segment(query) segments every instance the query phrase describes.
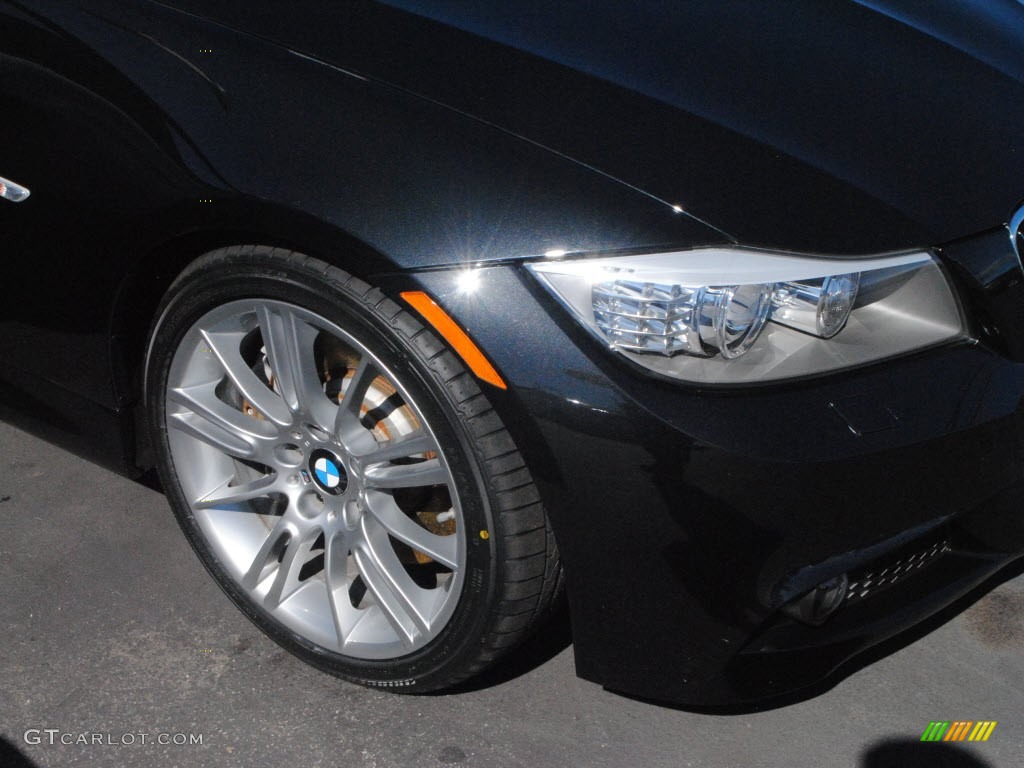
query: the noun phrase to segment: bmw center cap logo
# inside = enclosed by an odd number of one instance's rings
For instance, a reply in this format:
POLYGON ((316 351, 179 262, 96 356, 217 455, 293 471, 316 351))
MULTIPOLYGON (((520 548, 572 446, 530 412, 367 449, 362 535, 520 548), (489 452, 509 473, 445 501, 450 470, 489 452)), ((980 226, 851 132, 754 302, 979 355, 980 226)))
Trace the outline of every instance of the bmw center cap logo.
POLYGON ((323 491, 332 495, 338 495, 346 491, 348 479, 345 470, 337 457, 327 450, 319 449, 310 456, 310 466, 316 485, 323 491))

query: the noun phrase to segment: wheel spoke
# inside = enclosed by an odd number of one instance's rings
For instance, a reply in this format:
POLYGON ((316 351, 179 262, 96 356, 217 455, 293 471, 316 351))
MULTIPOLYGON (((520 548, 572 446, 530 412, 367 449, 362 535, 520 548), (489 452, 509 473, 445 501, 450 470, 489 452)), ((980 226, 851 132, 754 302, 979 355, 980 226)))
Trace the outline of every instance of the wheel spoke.
POLYGON ((204 509, 215 508, 245 502, 256 498, 268 496, 275 488, 278 479, 276 474, 270 474, 251 481, 233 486, 229 484, 231 480, 226 481, 209 493, 205 494, 193 503, 194 509, 204 509))
POLYGON ((421 428, 399 440, 392 440, 384 443, 380 443, 378 448, 365 456, 360 457, 364 465, 378 464, 415 456, 428 452, 439 452, 439 448, 433 438, 421 428))
POLYGON ((371 491, 367 496, 368 507, 375 520, 397 539, 455 572, 459 569, 457 550, 458 535, 438 535, 431 532, 405 514, 389 494, 371 491))
POLYGON ((286 537, 291 537, 294 532, 293 528, 283 516, 277 522, 264 541, 254 558, 248 570, 242 578, 242 586, 251 591, 254 590, 277 564, 278 555, 286 537))
POLYGON ((262 415, 280 425, 287 426, 292 423, 291 414, 284 400, 257 376, 241 356, 240 345, 245 335, 242 331, 231 331, 217 332, 202 330, 202 336, 218 359, 226 373, 243 397, 262 415))
POLYGON ((376 442, 371 433, 360 421, 362 406, 370 386, 379 375, 377 367, 369 356, 364 354, 342 397, 336 413, 334 432, 341 443, 357 454, 370 451, 376 442))
MULTIPOLYGON (((299 319, 294 312, 262 305, 258 311, 259 323, 269 363, 275 377, 275 383, 284 402, 293 413, 308 413, 315 416, 314 409, 321 415, 331 412, 331 404, 324 395, 312 353, 313 345, 318 331, 307 323, 299 319)), ((329 420, 325 426, 330 426, 329 420)))
POLYGON ((448 483, 448 473, 437 457, 426 461, 410 464, 393 464, 368 468, 365 473, 365 480, 367 488, 387 489, 417 487, 444 484, 448 483))
POLYGON ((384 614, 404 643, 411 646, 419 635, 429 636, 430 624, 421 607, 417 605, 416 594, 426 592, 414 584, 397 557, 388 539, 386 531, 364 516, 361 525, 363 540, 360 545, 353 549, 353 556, 363 579, 384 614))
MULTIPOLYGON (((348 595, 349 588, 348 575, 348 556, 350 549, 348 538, 339 532, 325 537, 325 553, 324 576, 333 620, 338 639, 339 650, 343 647, 346 640, 354 625, 351 618, 357 614, 351 606, 348 595)), ((355 617, 357 622, 362 617, 355 617)))
POLYGON ((212 382, 191 387, 168 389, 168 401, 188 409, 187 413, 168 414, 168 425, 193 436, 229 455, 241 458, 255 458, 262 454, 262 443, 276 436, 278 430, 272 424, 252 418, 220 400, 216 394, 216 383, 212 382))
POLYGON ((341 404, 347 418, 354 418, 358 420, 362 404, 365 399, 369 387, 379 374, 375 365, 369 355, 364 355, 360 361, 341 399, 341 404))
POLYGON ((291 536, 285 546, 283 557, 278 566, 269 590, 263 601, 265 607, 269 610, 277 608, 296 592, 302 585, 298 578, 302 567, 309 558, 312 546, 319 533, 319 529, 309 531, 303 536, 291 536))

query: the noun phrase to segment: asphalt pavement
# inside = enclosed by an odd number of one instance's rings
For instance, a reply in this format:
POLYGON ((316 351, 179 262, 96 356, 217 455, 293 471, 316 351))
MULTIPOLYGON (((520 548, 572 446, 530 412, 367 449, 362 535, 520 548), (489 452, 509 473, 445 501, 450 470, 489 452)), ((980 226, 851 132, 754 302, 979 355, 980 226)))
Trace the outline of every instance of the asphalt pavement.
POLYGON ((408 697, 360 688, 310 669, 264 637, 230 604, 190 552, 161 494, 103 470, 5 424, 0 428, 0 768, 95 765, 126 766, 350 766, 381 767, 476 766, 725 767, 785 766, 878 768, 1024 766, 1024 576, 1011 577, 968 600, 911 639, 903 638, 810 693, 764 711, 692 712, 626 698, 575 678, 568 622, 562 616, 536 641, 483 680, 455 694, 408 697), (985 743, 923 743, 919 740, 929 721, 997 721, 985 743))

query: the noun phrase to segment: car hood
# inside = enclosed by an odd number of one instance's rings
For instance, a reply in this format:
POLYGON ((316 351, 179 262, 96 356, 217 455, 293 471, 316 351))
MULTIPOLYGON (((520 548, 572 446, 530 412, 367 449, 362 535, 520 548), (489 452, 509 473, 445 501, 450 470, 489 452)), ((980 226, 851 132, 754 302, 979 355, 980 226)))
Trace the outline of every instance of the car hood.
POLYGON ((542 146, 689 213, 749 245, 840 254, 887 251, 941 243, 1003 224, 1024 192, 1024 5, 1012 0, 864 0, 860 2, 791 1, 786 3, 657 1, 605 4, 574 0, 518 0, 499 3, 441 0, 269 3, 260 11, 236 0, 171 0, 169 4, 276 41, 313 57, 420 95, 542 146))

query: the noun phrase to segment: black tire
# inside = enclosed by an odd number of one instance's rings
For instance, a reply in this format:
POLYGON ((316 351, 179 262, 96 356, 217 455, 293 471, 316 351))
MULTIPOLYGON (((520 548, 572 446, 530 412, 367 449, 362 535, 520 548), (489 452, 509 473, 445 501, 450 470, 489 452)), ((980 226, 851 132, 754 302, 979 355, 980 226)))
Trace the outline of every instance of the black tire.
POLYGON ((172 284, 157 311, 146 361, 145 405, 161 481, 179 524, 207 570, 239 608, 260 629, 288 651, 317 668, 358 684, 411 693, 446 689, 478 673, 526 637, 542 621, 561 590, 561 571, 554 536, 525 462, 474 376, 448 347, 413 314, 365 282, 312 257, 269 247, 247 245, 218 249, 195 260, 172 284), (207 312, 238 299, 262 299, 285 302, 314 312, 347 331, 387 364, 413 396, 439 440, 457 486, 465 523, 457 535, 465 536, 466 572, 451 618, 428 644, 407 654, 385 659, 356 658, 325 648, 278 621, 243 589, 210 544, 183 492, 168 439, 167 384, 171 362, 188 329, 207 312))

